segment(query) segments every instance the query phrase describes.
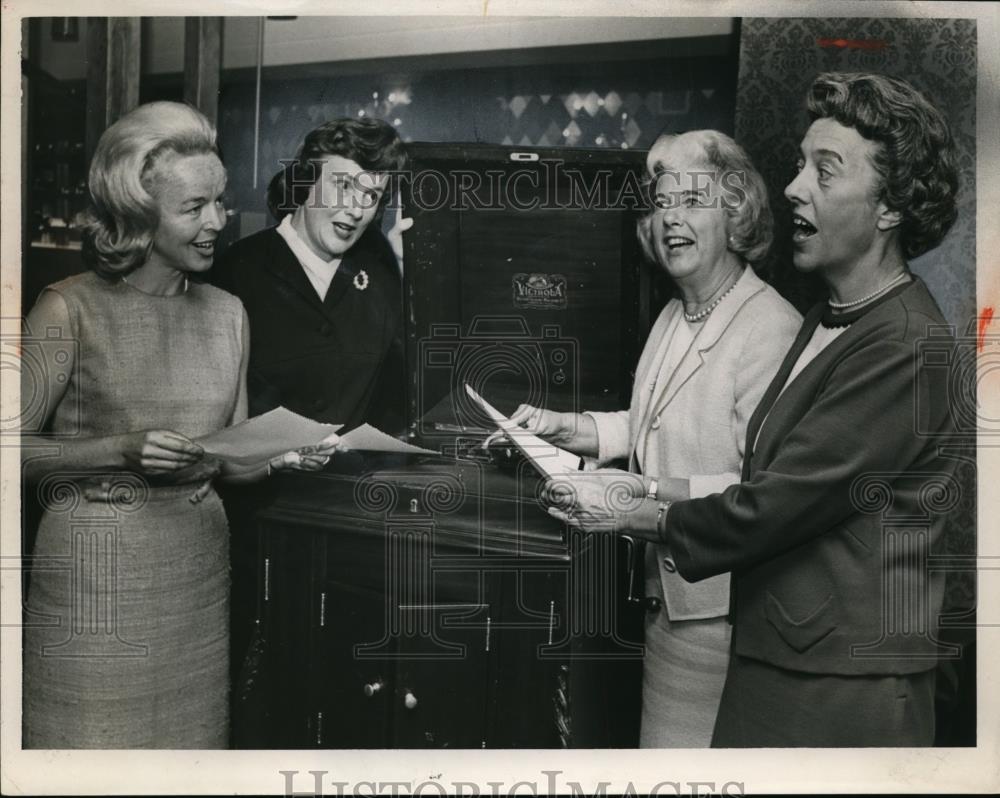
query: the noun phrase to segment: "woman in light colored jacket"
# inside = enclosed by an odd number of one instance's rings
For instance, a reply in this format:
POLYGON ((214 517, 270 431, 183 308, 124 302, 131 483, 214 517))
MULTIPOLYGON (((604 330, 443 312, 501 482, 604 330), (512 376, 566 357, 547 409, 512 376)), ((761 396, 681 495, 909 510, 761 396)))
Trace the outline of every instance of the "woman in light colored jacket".
MULTIPOLYGON (((626 480, 637 498, 684 495, 695 497, 711 494, 739 481, 748 421, 788 349, 802 320, 797 312, 755 273, 753 267, 769 250, 772 223, 765 184, 742 149, 730 137, 713 130, 659 137, 646 162, 655 187, 653 210, 640 221, 637 234, 648 257, 668 272, 678 291, 656 319, 637 367, 630 410, 609 413, 559 413, 522 405, 511 418, 552 443, 604 464, 627 457, 629 473, 641 475, 626 480)), ((646 595, 663 598, 662 608, 646 616, 641 747, 709 747, 729 658, 729 574, 692 584, 682 580, 664 548, 650 544, 645 552, 646 595)), ((612 484, 622 473, 613 469, 603 469, 612 484)))

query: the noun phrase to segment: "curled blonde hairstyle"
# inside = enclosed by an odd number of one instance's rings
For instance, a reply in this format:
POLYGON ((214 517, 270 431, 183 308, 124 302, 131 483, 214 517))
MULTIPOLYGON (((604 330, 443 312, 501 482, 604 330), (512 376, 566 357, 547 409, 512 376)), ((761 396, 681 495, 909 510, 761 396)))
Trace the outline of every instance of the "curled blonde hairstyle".
POLYGON ((148 178, 160 158, 167 153, 182 155, 218 153, 215 128, 202 113, 187 104, 162 101, 141 105, 110 126, 100 138, 91 162, 88 181, 91 203, 83 218, 83 255, 90 267, 105 276, 126 274, 148 260, 158 222, 157 202, 148 190, 148 178))
MULTIPOLYGON (((715 178, 721 187, 724 196, 723 205, 729 213, 730 248, 751 264, 759 263, 766 256, 772 241, 773 222, 766 184, 743 148, 727 135, 716 130, 699 130, 685 134, 696 138, 704 153, 704 163, 715 171, 715 178)), ((644 215, 637 223, 637 236, 644 253, 652 263, 657 263, 653 241, 652 223, 655 210, 644 215)), ((656 143, 678 137, 673 134, 663 134, 656 143)), ((658 172, 648 178, 654 182, 659 176, 658 172)))

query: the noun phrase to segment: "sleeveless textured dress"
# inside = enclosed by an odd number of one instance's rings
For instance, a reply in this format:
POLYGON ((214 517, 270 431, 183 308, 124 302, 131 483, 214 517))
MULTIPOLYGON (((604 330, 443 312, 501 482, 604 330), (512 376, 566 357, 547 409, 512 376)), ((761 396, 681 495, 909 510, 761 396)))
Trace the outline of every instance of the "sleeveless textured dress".
MULTIPOLYGON (((120 472, 103 476, 113 481, 110 501, 88 501, 82 489, 94 474, 52 473, 35 486, 44 509, 35 545, 25 622, 23 704, 24 748, 224 748, 228 738, 228 528, 220 499, 213 490, 198 505, 189 501, 198 484, 182 473, 165 479, 120 472)), ((156 428, 174 430, 192 439, 230 425, 238 396, 243 316, 240 300, 212 286, 191 283, 186 293, 168 297, 148 295, 120 280, 112 282, 88 272, 50 286, 67 304, 77 364, 50 426, 54 445, 63 437, 97 437, 156 428)))

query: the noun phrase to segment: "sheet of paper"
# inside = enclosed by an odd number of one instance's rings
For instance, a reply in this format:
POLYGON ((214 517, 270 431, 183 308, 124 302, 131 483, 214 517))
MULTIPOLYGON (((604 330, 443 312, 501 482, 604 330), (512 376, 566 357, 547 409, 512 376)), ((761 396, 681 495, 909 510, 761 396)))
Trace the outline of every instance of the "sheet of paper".
POLYGON ((202 446, 206 453, 232 462, 247 465, 262 462, 276 456, 301 447, 316 444, 342 427, 342 425, 323 424, 309 419, 283 407, 278 408, 217 432, 198 438, 195 442, 202 446))
POLYGON ((514 423, 486 401, 466 383, 465 388, 467 393, 507 436, 522 453, 531 460, 541 473, 551 478, 579 472, 582 462, 581 458, 554 445, 547 442, 514 423))
POLYGON ((365 424, 340 437, 343 443, 352 449, 372 451, 397 452, 403 453, 440 455, 440 453, 400 441, 393 437, 367 424, 365 424))

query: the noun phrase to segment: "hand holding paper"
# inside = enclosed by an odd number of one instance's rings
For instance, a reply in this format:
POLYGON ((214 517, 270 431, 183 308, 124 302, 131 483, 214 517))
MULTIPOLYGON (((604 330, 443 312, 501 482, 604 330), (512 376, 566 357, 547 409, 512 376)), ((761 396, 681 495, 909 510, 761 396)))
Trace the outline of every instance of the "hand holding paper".
POLYGON ((544 475, 551 478, 579 472, 582 463, 581 458, 547 442, 523 428, 500 412, 480 396, 476 391, 466 384, 465 389, 469 396, 506 435, 511 441, 536 467, 544 475))

